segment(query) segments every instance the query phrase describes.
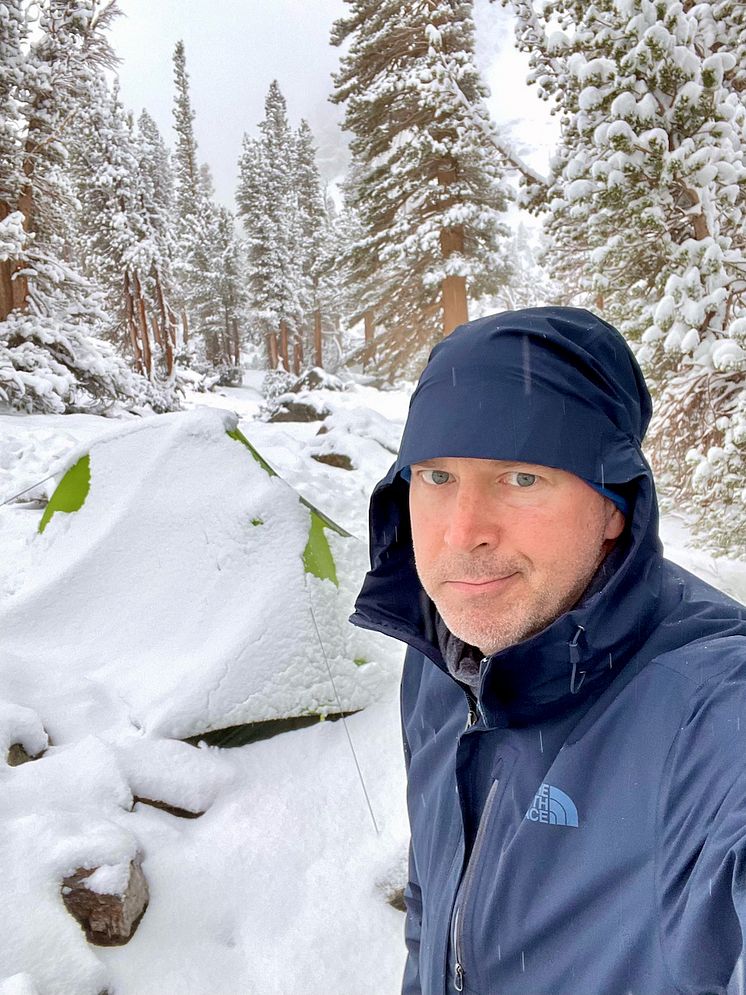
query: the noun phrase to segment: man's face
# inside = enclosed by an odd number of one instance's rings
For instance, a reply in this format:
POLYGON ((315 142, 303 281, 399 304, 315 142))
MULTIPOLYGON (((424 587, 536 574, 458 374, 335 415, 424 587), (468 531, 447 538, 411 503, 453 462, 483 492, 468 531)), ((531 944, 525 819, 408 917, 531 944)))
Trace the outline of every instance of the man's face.
POLYGON ((575 475, 564 471, 530 464, 471 458, 442 458, 411 466, 410 511, 416 566, 422 585, 452 633, 488 656, 539 631, 576 604, 624 526, 623 514, 609 501, 575 475))

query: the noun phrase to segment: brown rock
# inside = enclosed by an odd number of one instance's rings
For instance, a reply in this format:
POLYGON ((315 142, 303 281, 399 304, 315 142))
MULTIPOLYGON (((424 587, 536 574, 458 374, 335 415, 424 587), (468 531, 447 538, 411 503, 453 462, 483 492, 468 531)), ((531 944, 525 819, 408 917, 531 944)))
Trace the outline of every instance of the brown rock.
POLYGON ((407 909, 404 894, 404 888, 398 888, 386 894, 386 901, 394 908, 399 911, 406 913, 407 909))
POLYGON ((323 408, 319 410, 314 406, 298 401, 287 400, 282 402, 269 418, 270 422, 304 422, 323 421, 330 413, 328 410, 323 408))
POLYGON ((347 470, 351 470, 354 468, 351 460, 346 454, 327 453, 329 454, 311 454, 313 459, 319 462, 332 466, 347 470))
POLYGON ((10 746, 7 756, 7 762, 9 766, 17 766, 30 761, 35 760, 42 756, 43 752, 34 756, 29 755, 21 744, 15 743, 10 746))
POLYGON ((304 390, 312 390, 321 388, 338 391, 343 390, 343 383, 339 378, 318 368, 311 368, 298 378, 289 389, 289 392, 298 393, 304 390))
POLYGON ((157 808, 177 817, 184 818, 197 818, 205 813, 202 811, 193 811, 171 805, 165 802, 139 797, 134 797, 133 801, 133 805, 138 802, 157 808))
POLYGON ((130 863, 130 872, 127 886, 123 895, 101 894, 87 889, 84 882, 97 868, 78 869, 71 875, 63 879, 62 896, 67 909, 82 926, 90 943, 103 946, 123 945, 129 941, 147 907, 149 895, 146 881, 140 866, 141 861, 137 858, 130 863))

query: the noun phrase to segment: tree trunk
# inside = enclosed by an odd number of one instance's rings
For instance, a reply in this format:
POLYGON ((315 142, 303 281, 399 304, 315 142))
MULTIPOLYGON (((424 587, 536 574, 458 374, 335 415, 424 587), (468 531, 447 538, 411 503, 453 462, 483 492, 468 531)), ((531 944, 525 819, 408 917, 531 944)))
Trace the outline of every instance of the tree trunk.
POLYGON ((136 312, 139 331, 142 349, 143 361, 145 369, 145 373, 148 379, 152 379, 152 354, 146 314, 145 303, 142 294, 142 289, 138 275, 135 272, 134 279, 134 286, 136 297, 136 312))
MULTIPOLYGON (((364 320, 364 338, 366 346, 370 346, 373 342, 375 331, 374 314, 372 309, 366 309, 363 316, 364 320)), ((372 360, 375 354, 375 349, 366 349, 363 360, 363 370, 365 370, 367 361, 372 360)))
POLYGON ((374 317, 372 309, 367 309, 364 313, 364 331, 365 343, 369 344, 373 341, 374 335, 374 317))
POLYGON ((166 302, 161 283, 159 274, 156 270, 155 281, 158 304, 161 315, 161 322, 162 346, 164 350, 167 376, 171 377, 174 365, 174 355, 177 342, 177 316, 166 302))
POLYGON ((135 309, 132 289, 129 278, 129 274, 125 270, 124 279, 124 285, 125 307, 127 324, 134 357, 134 365, 137 372, 143 374, 144 370, 143 358, 138 339, 137 328, 135 317, 135 309))
POLYGON ((288 373, 290 369, 288 338, 288 327, 286 321, 283 319, 280 323, 280 358, 283 362, 284 368, 288 373))
POLYGON ((314 363, 316 367, 323 369, 322 331, 321 314, 320 309, 317 308, 314 313, 314 363))
POLYGON ((237 319, 234 317, 232 321, 232 339, 234 363, 235 366, 240 366, 240 340, 237 319))
MULTIPOLYGON (((455 327, 468 321, 468 308, 466 292, 466 278, 459 276, 446 276, 442 283, 443 335, 448 335, 455 327)), ((454 253, 463 253, 464 245, 464 230, 462 224, 453 227, 441 229, 440 236, 441 255, 444 260, 454 253)), ((447 187, 455 181, 457 175, 452 167, 439 170, 438 181, 442 186, 447 187)), ((448 200, 443 206, 449 206, 448 200)))
MULTIPOLYGON (((28 293, 28 279, 24 276, 14 276, 18 271, 23 269, 25 265, 22 261, 11 259, 0 260, 0 320, 5 320, 13 310, 25 311, 28 293)), ((11 212, 9 205, 0 201, 0 221, 4 220, 11 212)), ((24 215, 24 229, 28 231, 27 217, 24 215)))
POLYGON ((183 345, 186 346, 189 340, 189 326, 187 313, 185 308, 182 311, 182 325, 183 341, 183 345))
POLYGON ((296 334, 294 341, 293 356, 293 371, 296 377, 300 375, 304 360, 303 349, 303 342, 300 334, 296 334))
POLYGON ((150 321, 150 325, 153 336, 153 340, 162 350, 164 346, 164 340, 160 324, 155 316, 151 314, 150 321))
POLYGON ((270 367, 273 370, 277 369, 279 360, 278 351, 277 334, 273 331, 269 331, 266 335, 267 350, 270 367))

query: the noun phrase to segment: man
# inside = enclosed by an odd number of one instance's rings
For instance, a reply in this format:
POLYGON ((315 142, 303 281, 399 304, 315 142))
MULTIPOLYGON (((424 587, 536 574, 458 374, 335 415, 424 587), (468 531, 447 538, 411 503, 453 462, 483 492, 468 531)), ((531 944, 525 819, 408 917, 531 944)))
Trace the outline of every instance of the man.
POLYGON ((619 332, 586 310, 541 307, 493 316, 463 325, 435 348, 412 399, 398 461, 374 492, 371 504, 371 562, 352 620, 408 642, 401 689, 411 836, 405 995, 461 992, 484 995, 642 995, 723 993, 737 978, 746 912, 746 613, 741 606, 662 558, 653 478, 640 446, 651 412, 650 398, 634 358, 619 332))

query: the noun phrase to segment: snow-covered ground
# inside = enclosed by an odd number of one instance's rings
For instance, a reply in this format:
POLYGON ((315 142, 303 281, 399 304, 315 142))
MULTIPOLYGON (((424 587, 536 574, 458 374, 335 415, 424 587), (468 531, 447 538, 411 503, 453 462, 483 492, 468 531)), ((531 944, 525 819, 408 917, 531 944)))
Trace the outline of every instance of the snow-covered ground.
MULTIPOLYGON (((318 391, 316 400, 330 411, 322 436, 319 423, 258 422, 261 373, 247 373, 244 387, 188 396, 185 413, 155 419, 0 415, 0 757, 13 742, 44 758, 15 767, 0 765, 0 877, 8 910, 0 935, 0 995, 241 995, 245 993, 391 995, 398 991, 404 957, 402 916, 385 898, 404 882, 407 834, 396 692, 402 648, 345 624, 366 560, 367 497, 393 458, 408 404, 409 390, 385 391, 351 383, 346 391, 318 391), (99 867, 91 887, 117 892, 134 857, 141 860, 151 899, 130 943, 119 947, 92 946, 60 900, 61 880, 79 867, 99 867), (193 747, 179 738, 225 726, 284 715, 335 711, 340 706, 358 713, 238 748, 193 747), (90 452, 90 489, 80 511, 55 514, 40 535, 41 508, 65 468, 90 452), (353 535, 322 530, 337 569, 334 582, 307 555, 312 513, 291 488, 353 535), (225 435, 236 423, 242 433, 282 478, 270 477, 241 442, 225 435), (331 451, 348 456, 352 471, 312 459, 331 451), (158 801, 201 816, 187 819, 135 799, 158 801), (54 473, 19 501, 1 502, 54 473), (351 744, 364 779, 375 824, 361 785, 351 744)), ((667 555, 742 600, 746 600, 746 563, 714 559, 689 547, 685 523, 669 515, 662 524, 667 555)))

